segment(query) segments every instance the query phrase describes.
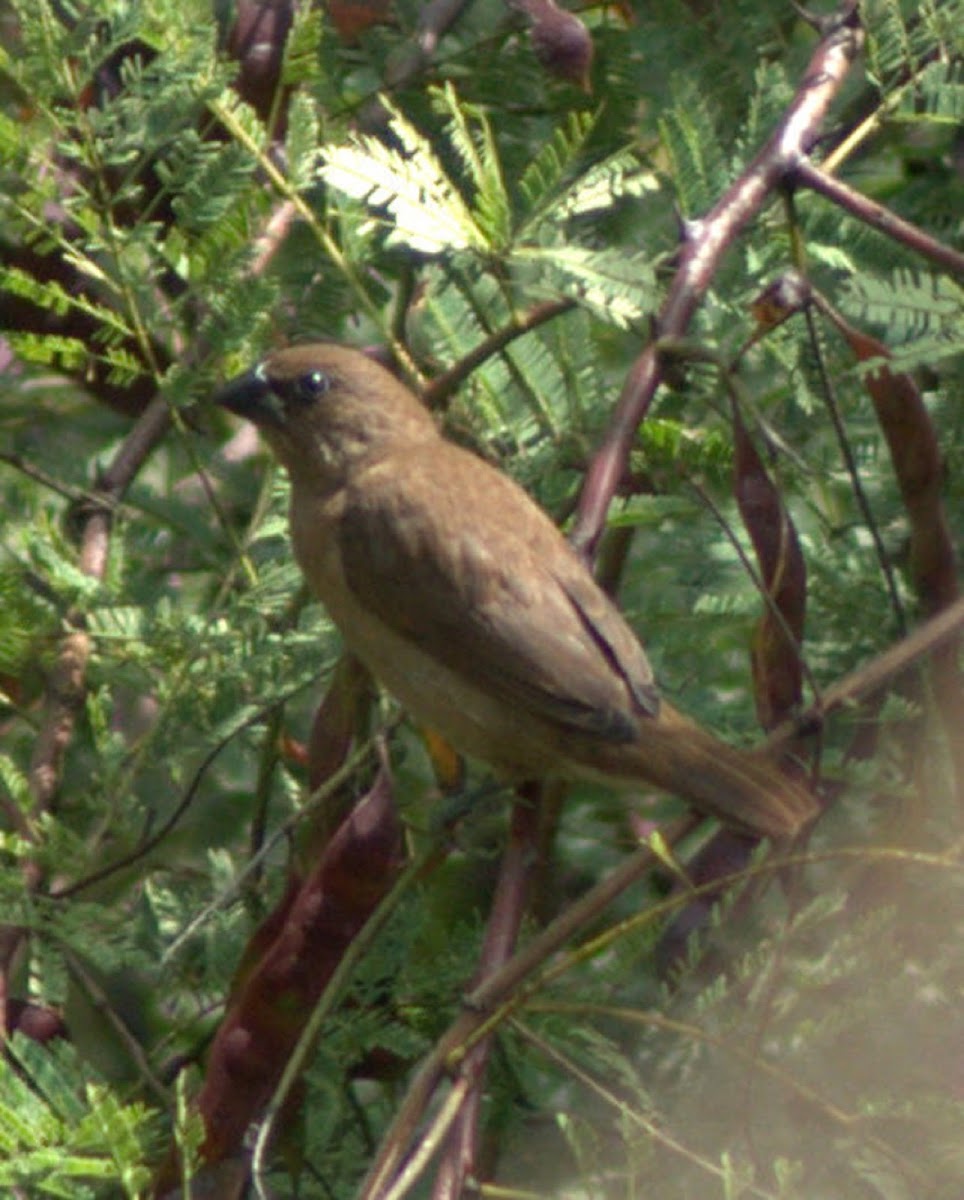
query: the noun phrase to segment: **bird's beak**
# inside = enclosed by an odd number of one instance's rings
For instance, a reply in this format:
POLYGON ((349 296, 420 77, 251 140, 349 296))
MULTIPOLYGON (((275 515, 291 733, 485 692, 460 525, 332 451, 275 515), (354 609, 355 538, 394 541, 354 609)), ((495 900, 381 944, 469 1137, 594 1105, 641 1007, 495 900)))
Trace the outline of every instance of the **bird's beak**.
POLYGON ((277 426, 283 424, 283 410, 264 374, 263 368, 259 366, 231 380, 213 397, 213 403, 259 425, 277 426))

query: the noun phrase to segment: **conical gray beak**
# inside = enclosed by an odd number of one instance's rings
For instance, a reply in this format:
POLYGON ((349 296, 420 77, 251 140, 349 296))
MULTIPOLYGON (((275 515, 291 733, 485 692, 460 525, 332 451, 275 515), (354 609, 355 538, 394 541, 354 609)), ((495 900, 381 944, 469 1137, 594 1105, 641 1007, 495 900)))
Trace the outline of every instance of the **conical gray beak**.
POLYGON ((260 365, 228 382, 213 398, 213 403, 259 425, 279 425, 283 423, 283 410, 264 373, 264 366, 260 365))

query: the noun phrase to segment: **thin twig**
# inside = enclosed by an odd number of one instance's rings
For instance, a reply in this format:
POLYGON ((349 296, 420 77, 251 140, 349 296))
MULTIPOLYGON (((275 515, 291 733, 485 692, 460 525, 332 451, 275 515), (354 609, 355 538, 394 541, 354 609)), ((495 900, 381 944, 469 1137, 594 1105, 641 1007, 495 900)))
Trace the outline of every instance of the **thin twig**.
MULTIPOLYGON (((681 1158, 697 1166, 708 1175, 716 1176, 722 1185, 727 1178, 727 1171, 696 1151, 668 1132, 666 1127, 645 1114, 640 1107, 627 1104, 626 1099, 599 1081, 584 1068, 529 1026, 514 1018, 511 1023, 514 1032, 551 1062, 617 1112, 621 1122, 627 1120, 641 1128, 660 1146, 681 1158)), ((764 1200, 779 1200, 776 1193, 750 1182, 744 1194, 749 1194, 764 1200)))
POLYGON ((895 680, 922 659, 934 653, 959 636, 964 626, 964 596, 861 667, 824 689, 819 704, 811 706, 793 719, 783 722, 770 732, 765 742, 766 750, 777 752, 799 738, 815 731, 832 712, 875 694, 886 684, 895 680))
POLYGON ((496 330, 465 355, 452 367, 432 380, 423 390, 422 398, 430 408, 441 407, 475 369, 513 341, 541 325, 573 309, 577 303, 571 299, 540 302, 527 312, 515 317, 504 326, 496 330))
MULTIPOLYGON (((181 799, 162 825, 132 850, 84 877, 53 893, 52 899, 63 900, 86 890, 121 870, 125 869, 146 856, 169 836, 192 803, 208 769, 224 749, 243 730, 260 721, 275 708, 280 708, 308 684, 303 684, 265 710, 260 709, 249 715, 215 744, 202 759, 181 799)), ((281 828, 284 833, 307 814, 315 797, 314 792, 304 807, 298 810, 281 828)), ((275 844, 277 835, 252 855, 246 868, 253 870, 262 859, 267 849, 275 844)), ((351 761, 352 770, 356 768, 362 760, 354 757, 351 761)), ((343 775, 339 773, 338 782, 343 782, 343 775)))
POLYGON ((830 418, 850 481, 855 500, 866 528, 871 538, 899 631, 905 634, 907 627, 906 615, 897 584, 896 576, 860 475, 858 464, 849 440, 833 381, 828 370, 817 334, 812 307, 807 305, 803 313, 815 358, 825 405, 830 418))
POLYGON ((955 276, 964 276, 964 255, 934 238, 918 227, 829 174, 808 160, 800 160, 793 173, 793 181, 816 192, 848 212, 859 220, 932 261, 955 276))
POLYGON ((97 498, 92 490, 79 488, 66 484, 30 462, 18 453, 2 451, 0 455, 0 462, 9 466, 42 486, 74 504, 90 503, 97 498))
POLYGON ((142 1044, 131 1031, 120 1014, 112 1003, 103 987, 73 950, 65 948, 65 962, 69 972, 96 1012, 100 1013, 113 1031, 119 1043, 129 1057, 147 1089, 154 1095, 164 1109, 172 1108, 171 1094, 155 1073, 142 1044))

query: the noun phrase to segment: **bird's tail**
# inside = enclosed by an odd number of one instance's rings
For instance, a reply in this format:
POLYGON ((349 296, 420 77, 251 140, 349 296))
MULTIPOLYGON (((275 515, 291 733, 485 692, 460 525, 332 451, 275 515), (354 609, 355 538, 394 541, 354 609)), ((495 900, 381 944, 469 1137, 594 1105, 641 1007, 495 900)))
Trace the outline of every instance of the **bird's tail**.
POLYGON ((642 718, 638 740, 629 743, 602 745, 596 742, 590 755, 579 753, 580 765, 594 775, 599 773, 632 786, 647 782, 685 799, 695 810, 716 818, 729 827, 758 836, 785 838, 795 835, 815 818, 820 807, 813 793, 803 782, 793 778, 769 755, 739 749, 725 743, 664 703, 657 718, 642 718))

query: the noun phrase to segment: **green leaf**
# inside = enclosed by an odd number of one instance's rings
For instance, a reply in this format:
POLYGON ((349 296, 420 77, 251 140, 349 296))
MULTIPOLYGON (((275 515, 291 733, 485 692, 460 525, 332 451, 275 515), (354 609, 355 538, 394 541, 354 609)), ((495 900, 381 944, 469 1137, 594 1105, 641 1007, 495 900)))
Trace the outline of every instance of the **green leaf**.
MULTIPOLYGON (((315 6, 295 6, 293 23, 285 45, 281 81, 284 87, 296 87, 319 80, 321 72, 319 50, 322 40, 324 24, 322 11, 315 6)), ((305 94, 299 93, 304 100, 305 94)))
POLYGON ((292 98, 288 108, 288 120, 285 144, 286 161, 291 182, 298 189, 305 187, 313 177, 316 164, 319 133, 319 122, 316 107, 312 100, 302 92, 298 92, 292 98))
POLYGON ((657 296, 652 262, 642 256, 623 255, 609 251, 595 251, 571 244, 545 247, 525 247, 516 251, 515 261, 539 264, 558 280, 562 291, 573 296, 604 319, 623 329, 641 320, 656 307, 657 296))
POLYGON ((574 165, 595 125, 595 115, 589 112, 569 112, 564 123, 556 128, 526 167, 519 180, 519 189, 528 207, 534 214, 547 205, 555 198, 558 186, 565 175, 574 165))
POLYGON ((491 248, 496 250, 505 245, 509 239, 511 222, 509 203, 500 161, 491 126, 481 108, 460 103, 451 84, 447 84, 444 89, 432 89, 434 107, 447 118, 446 131, 449 142, 459 159, 472 186, 473 198, 473 216, 491 248))
POLYGON ((484 251, 489 244, 471 211, 439 160, 430 141, 384 100, 391 113, 390 128, 402 147, 400 152, 367 135, 355 135, 347 145, 323 149, 318 175, 326 184, 365 204, 372 211, 386 210, 391 218, 386 241, 390 245, 404 245, 413 250, 431 254, 468 249, 484 251))

